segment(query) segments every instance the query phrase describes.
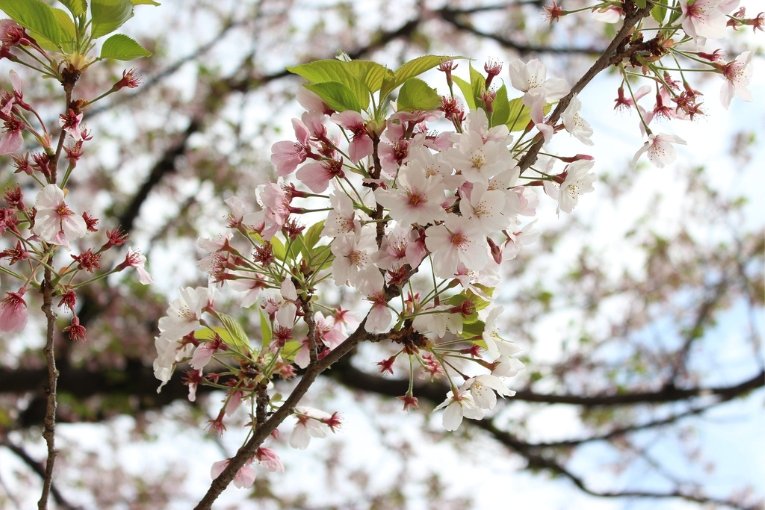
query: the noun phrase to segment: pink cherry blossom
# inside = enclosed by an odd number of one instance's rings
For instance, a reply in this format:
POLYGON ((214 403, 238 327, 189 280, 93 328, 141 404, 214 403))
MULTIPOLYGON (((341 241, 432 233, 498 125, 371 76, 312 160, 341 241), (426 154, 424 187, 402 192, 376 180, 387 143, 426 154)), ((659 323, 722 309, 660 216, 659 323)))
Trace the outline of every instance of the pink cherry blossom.
POLYGON ((458 263, 463 263, 466 267, 479 271, 485 267, 490 260, 489 249, 485 235, 477 234, 467 219, 462 217, 450 216, 444 224, 432 226, 426 230, 426 246, 433 256, 433 268, 436 275, 445 278, 452 277, 457 269, 458 263))
POLYGON ((276 168, 278 176, 282 177, 290 174, 295 171, 298 165, 304 162, 311 151, 309 144, 309 140, 310 134, 308 129, 302 121, 298 119, 292 119, 292 123, 297 141, 284 141, 276 142, 272 147, 271 162, 276 168))
POLYGON ((23 330, 26 325, 28 317, 27 305, 23 297, 26 290, 23 286, 17 292, 7 292, 5 296, 0 302, 0 331, 11 333, 17 332, 23 330))
POLYGON ((37 212, 33 232, 46 242, 57 245, 68 246, 70 240, 81 238, 87 233, 87 226, 83 218, 71 210, 66 203, 63 190, 54 184, 48 184, 39 192, 35 205, 37 212))
POLYGON ((152 276, 145 270, 146 257, 139 252, 129 248, 126 256, 124 260, 116 269, 119 271, 128 267, 134 267, 139 277, 139 281, 141 284, 148 285, 153 283, 152 276))
POLYGON ((426 177, 424 170, 412 164, 405 164, 399 171, 396 189, 379 189, 374 192, 378 202, 389 210, 392 218, 406 226, 413 224, 425 225, 445 218, 445 213, 441 205, 445 197, 444 188, 440 180, 426 177))
POLYGON ((371 155, 373 151, 373 143, 366 129, 365 123, 361 115, 357 112, 349 110, 348 111, 333 114, 331 118, 353 134, 348 153, 351 161, 355 163, 362 159, 371 155))

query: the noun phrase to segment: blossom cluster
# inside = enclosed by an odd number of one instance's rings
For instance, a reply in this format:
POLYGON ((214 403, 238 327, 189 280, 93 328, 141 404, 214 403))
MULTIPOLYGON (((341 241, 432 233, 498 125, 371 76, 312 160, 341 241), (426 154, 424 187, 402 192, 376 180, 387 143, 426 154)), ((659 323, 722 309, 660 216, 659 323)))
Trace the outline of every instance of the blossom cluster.
MULTIPOLYGON (((86 340, 86 329, 78 318, 76 291, 83 286, 129 268, 135 268, 142 285, 153 281, 144 267, 146 259, 141 253, 129 248, 121 261, 113 264, 110 270, 102 269, 102 259, 107 251, 123 248, 128 236, 118 229, 110 230, 99 236, 99 219, 89 212, 76 210, 68 196, 67 184, 93 134, 82 123, 86 100, 71 101, 65 112, 59 116, 60 138, 58 148, 41 115, 24 97, 25 84, 16 71, 10 70, 11 89, 0 92, 0 119, 3 123, 0 139, 0 156, 11 156, 14 173, 18 175, 18 181, 5 190, 0 208, 0 271, 17 282, 14 290, 7 290, 0 302, 0 331, 10 333, 19 332, 26 326, 28 317, 27 292, 31 289, 42 290, 46 270, 51 273, 47 280, 58 307, 71 314, 69 324, 62 330, 70 340, 81 341, 86 340), (36 142, 39 151, 28 150, 24 140, 36 142), (65 172, 60 177, 58 160, 66 161, 65 172), (37 191, 30 193, 28 184, 36 185, 37 191)), ((53 61, 49 53, 34 40, 21 25, 11 20, 0 20, 0 57, 25 66, 23 56, 36 53, 38 58, 53 61)))

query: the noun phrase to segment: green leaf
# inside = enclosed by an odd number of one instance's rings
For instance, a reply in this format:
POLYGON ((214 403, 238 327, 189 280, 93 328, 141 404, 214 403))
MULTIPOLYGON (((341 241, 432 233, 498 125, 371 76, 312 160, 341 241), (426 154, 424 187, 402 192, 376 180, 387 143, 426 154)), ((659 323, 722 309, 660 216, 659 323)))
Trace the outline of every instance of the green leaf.
POLYGON ((145 5, 160 6, 159 2, 155 0, 131 0, 132 5, 145 5))
MULTIPOLYGON (((339 111, 351 109, 357 111, 364 109, 369 105, 370 84, 374 86, 377 82, 382 83, 382 79, 376 76, 381 71, 373 66, 371 61, 367 63, 350 61, 346 62, 333 59, 315 61, 307 64, 286 68, 289 72, 299 75, 311 83, 305 87, 313 91, 311 87, 315 85, 330 83, 340 84, 345 88, 343 92, 338 91, 336 86, 328 86, 331 101, 338 99, 337 94, 346 95, 350 92, 350 96, 335 105, 344 107, 342 109, 336 108, 328 101, 324 101, 329 107, 339 111)), ((318 94, 324 99, 319 92, 314 91, 318 94)), ((384 67, 377 65, 385 71, 384 67)))
POLYGON ((258 307, 259 316, 260 328, 262 340, 262 345, 263 349, 267 349, 270 344, 272 337, 272 332, 270 323, 268 318, 262 308, 258 307))
POLYGON ((477 320, 472 322, 467 323, 463 323, 463 329, 461 335, 464 338, 468 339, 476 337, 480 338, 483 334, 485 329, 485 324, 482 320, 477 320))
POLYGON ((58 0, 75 16, 79 16, 85 14, 87 8, 87 4, 86 0, 58 0))
POLYGON ((225 343, 230 345, 244 352, 249 352, 250 350, 249 340, 242 326, 232 317, 224 313, 218 312, 220 319, 223 324, 225 329, 228 334, 228 338, 222 337, 225 343))
POLYGON ((392 76, 388 76, 384 81, 381 88, 381 98, 386 97, 389 93, 409 79, 417 76, 439 65, 445 61, 457 59, 463 57, 447 56, 425 55, 414 59, 407 62, 394 72, 392 76))
POLYGON ((99 38, 114 31, 124 24, 133 14, 133 5, 130 0, 91 0, 91 14, 92 18, 91 35, 94 39, 99 38))
POLYGON ((304 237, 304 243, 307 249, 312 249, 317 243, 321 237, 321 233, 324 227, 324 220, 318 222, 313 225, 305 232, 304 237))
POLYGON ((325 245, 315 247, 312 251, 309 263, 310 267, 316 272, 329 268, 333 261, 334 257, 329 246, 325 245))
POLYGON ((398 111, 428 111, 433 110, 439 107, 441 103, 440 95, 425 82, 417 78, 411 78, 405 82, 400 91, 397 103, 398 111))
POLYGON ((284 261, 286 257, 286 250, 285 246, 279 238, 275 236, 273 236, 270 241, 272 247, 272 251, 275 257, 279 260, 284 261))
POLYGON ((108 38, 104 43, 101 49, 100 58, 107 59, 126 60, 130 60, 138 58, 151 56, 151 52, 142 47, 138 42, 127 36, 122 34, 115 34, 108 38))
POLYGON ((389 69, 375 62, 360 60, 354 60, 345 63, 354 75, 357 78, 366 85, 370 93, 378 91, 381 87, 385 77, 393 74, 389 69))
POLYGON ((473 97, 472 89, 470 83, 463 79, 456 76, 452 77, 454 83, 456 84, 462 93, 464 98, 467 105, 470 110, 475 110, 477 107, 476 103, 473 97))
POLYGON ((353 91, 341 83, 337 82, 321 82, 323 83, 307 84, 304 87, 315 93, 332 109, 340 112, 348 110, 360 111, 364 108, 353 91))
POLYGON ((0 0, 0 10, 4 11, 7 15, 15 21, 35 34, 38 34, 55 45, 64 45, 70 41, 56 14, 52 8, 40 0, 0 0))
POLYGON ((667 10, 667 6, 661 2, 657 2, 651 10, 651 14, 654 19, 661 25, 666 15, 667 10))
POLYGON ((635 5, 639 8, 641 9, 646 7, 647 3, 647 0, 634 0, 635 5))
POLYGON ((504 84, 499 90, 498 88, 492 107, 493 110, 490 121, 490 127, 506 124, 508 123, 510 112, 510 106, 507 95, 507 89, 504 84))
POLYGON ((474 101, 476 105, 483 105, 483 95, 486 91, 485 80, 484 76, 477 71, 470 64, 469 68, 471 89, 473 95, 474 101))

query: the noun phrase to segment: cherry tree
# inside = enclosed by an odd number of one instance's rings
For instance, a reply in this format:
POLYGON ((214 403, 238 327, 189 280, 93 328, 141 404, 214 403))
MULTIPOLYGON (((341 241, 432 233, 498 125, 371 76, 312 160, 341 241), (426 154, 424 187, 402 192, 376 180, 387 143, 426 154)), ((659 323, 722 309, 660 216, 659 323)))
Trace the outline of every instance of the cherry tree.
MULTIPOLYGON (((210 488, 193 495, 158 482, 143 491, 153 506, 169 497, 208 509, 230 485, 272 495, 259 481, 291 476, 283 452, 351 434, 342 416, 351 411, 314 395, 316 388, 344 387, 393 399, 407 415, 434 414, 418 426, 454 432, 473 427, 525 460, 528 467, 562 477, 593 496, 673 499, 743 508, 755 507, 759 494, 708 491, 667 474, 672 488, 599 489, 568 461, 568 452, 602 441, 618 451, 618 466, 646 463, 663 473, 640 435, 667 429, 763 386, 762 361, 748 367, 748 375, 719 383, 697 368, 693 354, 720 313, 738 306, 747 309, 748 337, 741 343, 761 361, 757 316, 761 311, 761 239, 749 228, 732 228, 745 207, 740 200, 716 193, 699 173, 664 178, 685 184, 695 202, 684 221, 706 221, 722 241, 712 246, 684 225, 669 239, 637 227, 629 235, 647 270, 638 277, 626 270, 616 279, 586 244, 552 293, 539 275, 558 267, 553 246, 564 233, 576 231, 577 214, 599 184, 598 160, 590 153, 597 132, 585 113, 582 95, 599 73, 616 72, 615 105, 635 127, 629 165, 676 166, 678 146, 694 143, 671 133, 673 125, 701 119, 710 100, 697 89, 716 79, 722 106, 751 98, 752 51, 730 54, 717 48, 744 27, 761 28, 761 15, 750 16, 737 2, 607 2, 593 6, 545 5, 543 23, 537 2, 460 7, 407 6, 413 15, 397 27, 359 28, 352 13, 340 34, 345 53, 283 63, 260 53, 262 45, 283 46, 274 27, 288 25, 292 10, 265 2, 227 7, 200 3, 162 29, 171 45, 174 23, 216 20, 220 31, 196 49, 166 65, 158 58, 137 61, 143 71, 110 67, 108 61, 147 57, 158 43, 140 34, 113 34, 137 12, 159 11, 152 1, 62 2, 64 10, 38 1, 0 3, 9 19, 3 22, 2 55, 11 65, 10 86, 4 96, 2 148, 17 175, 5 194, 1 329, 14 334, 0 386, 12 405, 0 430, 3 447, 43 481, 38 508, 47 508, 49 491, 60 507, 78 507, 67 494, 73 474, 57 469, 56 422, 107 421, 117 414, 137 414, 132 426, 144 431, 144 420, 165 421, 156 411, 181 398, 193 404, 178 426, 208 434, 228 453, 197 467, 210 473, 210 488), (564 306, 584 311, 573 351, 561 349, 552 362, 539 355, 537 324, 564 306), (557 405, 575 406, 581 433, 568 439, 538 441, 526 420, 557 405), (276 121, 278 82, 290 74, 301 78, 287 87, 303 108, 289 123, 276 121), (511 51, 506 62, 467 59, 474 37, 511 51), (555 46, 556 32, 580 33, 574 19, 588 19, 592 47, 555 46), (530 26, 516 41, 482 17, 499 13, 530 26), (539 58, 567 54, 591 57, 572 76, 539 58), (47 447, 44 469, 24 445, 41 423, 47 447), (61 114, 35 83, 43 76, 60 85, 61 114), (200 90, 190 91, 182 69, 195 61, 200 90), (130 233, 144 245, 148 258, 132 248, 116 257, 130 233), (437 53, 395 44, 426 37, 437 53), (666 340, 653 344, 640 338, 656 323, 666 340), (139 163, 146 179, 139 185, 127 184, 139 163), (35 345, 33 329, 44 323, 44 348, 35 345), (241 39, 255 34, 250 51, 241 55, 241 39), (132 267, 137 285, 117 275, 132 267), (43 313, 34 319, 32 300, 39 300, 43 313), (457 45, 443 50, 446 31, 457 45), (553 224, 538 212, 548 206, 553 224), (42 374, 46 389, 35 397, 42 374)), ((113 500, 94 489, 84 498, 101 507, 116 505, 141 483, 136 478, 113 500)), ((615 198, 629 193, 630 172, 607 184, 615 198)), ((302 506, 299 489, 272 497, 274 505, 302 506)), ((85 469, 72 453, 68 471, 85 469)), ((434 499, 449 497, 436 488, 434 499)))

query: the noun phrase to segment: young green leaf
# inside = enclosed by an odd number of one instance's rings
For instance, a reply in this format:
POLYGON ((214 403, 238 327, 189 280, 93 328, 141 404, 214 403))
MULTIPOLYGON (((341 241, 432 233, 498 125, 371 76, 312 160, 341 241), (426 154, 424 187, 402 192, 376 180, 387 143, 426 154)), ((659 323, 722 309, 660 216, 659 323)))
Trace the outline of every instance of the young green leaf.
POLYGON ((263 349, 267 349, 271 341, 272 337, 272 332, 270 323, 265 313, 262 308, 258 307, 260 327, 262 340, 262 345, 263 349))
POLYGON ((397 103, 398 111, 426 111, 433 110, 439 107, 441 103, 440 97, 437 92, 423 81, 417 78, 411 78, 405 82, 400 91, 397 103))
POLYGON ((101 50, 100 57, 104 59, 131 60, 136 58, 147 57, 151 56, 151 52, 142 47, 138 42, 127 36, 122 34, 115 34, 108 38, 104 43, 101 50))
POLYGON ((278 237, 273 236, 270 241, 272 248, 272 252, 275 257, 279 260, 284 261, 286 257, 286 247, 278 237))
POLYGON ((321 82, 323 83, 306 84, 305 88, 317 94, 327 106, 339 112, 349 110, 360 111, 364 108, 355 93, 344 84, 336 82, 321 82))
POLYGON ((226 314, 218 312, 218 314, 222 322, 227 333, 228 338, 222 337, 224 342, 236 348, 242 352, 249 352, 250 350, 249 340, 242 326, 232 317, 226 314))
POLYGON ((482 75, 469 64, 469 69, 471 88, 475 104, 478 105, 483 105, 483 95, 486 91, 485 81, 485 77, 482 75))
POLYGON ((91 35, 94 39, 99 38, 114 31, 124 24, 133 14, 133 5, 130 0, 91 0, 91 14, 92 18, 91 35))
POLYGON ((321 233, 324 227, 324 219, 314 224, 305 232, 304 237, 304 243, 307 249, 312 249, 317 243, 321 237, 321 233))
POLYGON ((85 14, 87 8, 87 4, 86 0, 59 0, 74 16, 79 16, 85 14))
POLYGON ((41 36, 55 45, 65 45, 70 39, 55 13, 53 8, 49 6, 40 0, 0 0, 0 10, 4 11, 8 16, 18 23, 32 32, 41 36))
POLYGON ((131 0, 132 5, 146 5, 159 6, 161 2, 154 0, 131 0))
POLYGON ((447 56, 425 55, 409 61, 404 64, 390 76, 385 79, 382 85, 380 95, 384 98, 397 87, 401 85, 409 79, 417 76, 439 65, 445 61, 457 59, 463 57, 447 56))
POLYGON ((311 86, 328 83, 334 83, 343 86, 342 90, 333 85, 319 88, 321 90, 325 89, 331 101, 336 101, 336 105, 344 107, 342 109, 336 108, 329 102, 325 101, 328 106, 338 111, 351 110, 359 111, 366 108, 369 103, 370 88, 367 79, 375 86, 378 80, 374 75, 379 71, 372 66, 353 61, 347 62, 334 59, 327 59, 287 68, 289 72, 299 75, 311 83, 305 87, 312 91, 311 86), (338 95, 343 96, 350 94, 347 98, 341 99, 338 95), (372 72, 372 76, 368 76, 367 72, 372 72))
POLYGON ((475 110, 477 107, 476 103, 473 97, 472 89, 470 83, 463 79, 456 76, 451 77, 460 90, 467 105, 470 110, 475 110))
POLYGON ((510 106, 507 95, 507 87, 504 85, 497 90, 492 106, 492 112, 490 122, 490 127, 506 124, 509 120, 510 110, 510 106))
POLYGON ((667 12, 667 6, 661 2, 657 2, 651 10, 651 14, 654 19, 660 24, 662 24, 667 12))
POLYGON ((378 91, 381 87, 384 80, 388 75, 392 75, 392 72, 385 67, 375 62, 359 60, 355 60, 345 63, 350 69, 354 76, 363 82, 371 93, 378 91))

